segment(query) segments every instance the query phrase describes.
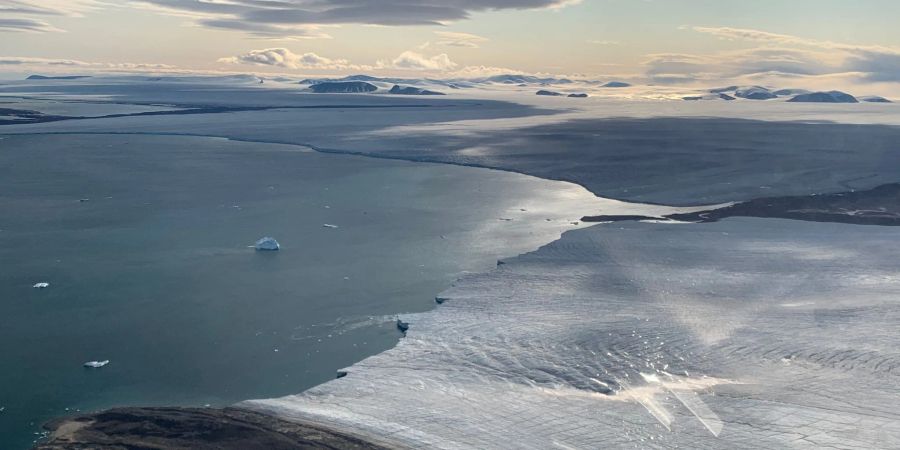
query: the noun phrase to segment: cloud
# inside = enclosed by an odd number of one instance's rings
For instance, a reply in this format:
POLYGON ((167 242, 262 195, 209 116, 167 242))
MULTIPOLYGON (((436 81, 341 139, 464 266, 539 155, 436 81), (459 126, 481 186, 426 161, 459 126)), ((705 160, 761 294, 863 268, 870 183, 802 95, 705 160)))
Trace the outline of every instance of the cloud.
POLYGON ((378 61, 377 67, 383 69, 415 70, 416 71, 448 71, 457 67, 457 64, 451 61, 447 54, 441 54, 431 57, 427 57, 415 52, 407 51, 402 53, 397 57, 390 61, 378 61))
POLYGON ((437 43, 440 45, 449 46, 471 48, 479 48, 481 43, 488 42, 487 38, 473 34, 460 32, 440 31, 433 32, 441 38, 437 43))
POLYGON ((850 44, 801 37, 758 30, 723 27, 691 27, 687 29, 726 40, 754 43, 755 47, 701 54, 675 53, 651 54, 644 63, 646 76, 653 82, 673 84, 717 80, 762 78, 770 80, 781 78, 796 80, 806 78, 821 80, 827 78, 838 78, 844 81, 854 78, 858 81, 900 81, 900 49, 885 46, 850 44))
POLYGON ((587 40, 586 42, 590 44, 599 45, 610 46, 621 45, 621 42, 612 40, 587 40))
POLYGON ((230 30, 239 30, 256 37, 274 39, 286 39, 290 40, 303 39, 330 39, 331 35, 321 32, 319 27, 311 25, 307 26, 285 26, 246 22, 230 19, 198 19, 197 24, 205 27, 230 30))
POLYGON ((732 40, 742 40, 784 45, 795 45, 813 47, 831 50, 860 51, 870 51, 882 53, 900 53, 898 49, 882 46, 849 44, 806 38, 790 35, 774 33, 759 30, 724 27, 704 27, 696 26, 691 28, 694 31, 713 35, 723 39, 732 40))
POLYGON ((44 21, 26 18, 0 18, 0 32, 29 32, 33 33, 56 32, 60 32, 65 31, 51 25, 44 21))
POLYGON ((83 12, 96 8, 99 4, 96 0, 1 0, 0 5, 0 32, 28 32, 33 33, 62 32, 63 30, 45 21, 49 17, 59 17, 63 16, 80 17, 83 12))
POLYGON ((95 70, 130 71, 139 71, 176 70, 175 66, 163 64, 133 63, 103 63, 89 62, 77 60, 29 57, 4 56, 0 56, 0 66, 21 66, 24 68, 79 68, 95 70))
POLYGON ((309 52, 302 54, 296 54, 285 48, 267 48, 269 49, 253 50, 243 54, 219 59, 218 62, 233 64, 245 64, 271 66, 295 69, 322 69, 345 70, 363 70, 367 67, 350 64, 346 59, 331 59, 309 52))
POLYGON ((286 35, 293 35, 291 31, 297 27, 337 24, 360 24, 393 26, 416 25, 441 25, 448 22, 466 19, 474 12, 523 9, 559 8, 579 2, 570 0, 358 0, 238 0, 216 1, 181 0, 141 0, 134 3, 138 7, 148 8, 156 11, 193 17, 199 25, 243 31, 259 36, 259 29, 265 30, 265 37, 276 36, 280 30, 286 35))

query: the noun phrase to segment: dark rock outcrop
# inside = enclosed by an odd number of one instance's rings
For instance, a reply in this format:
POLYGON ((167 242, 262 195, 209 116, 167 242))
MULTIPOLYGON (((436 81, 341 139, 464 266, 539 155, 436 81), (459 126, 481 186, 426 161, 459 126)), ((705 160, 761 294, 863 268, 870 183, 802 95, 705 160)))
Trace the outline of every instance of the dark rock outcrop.
POLYGON ((858 103, 857 99, 851 95, 840 91, 830 91, 826 92, 814 92, 806 94, 800 94, 788 100, 788 102, 803 102, 826 103, 858 103))
POLYGON ((311 85, 308 89, 315 93, 367 93, 376 91, 378 87, 370 83, 362 81, 347 81, 345 82, 323 82, 311 85))
POLYGON ((446 95, 441 92, 428 90, 412 86, 406 86, 394 85, 389 91, 390 94, 403 95, 446 95))
POLYGON ((255 450, 308 448, 313 449, 350 449, 363 450, 388 448, 361 439, 316 425, 290 422, 268 415, 240 408, 167 408, 117 408, 97 413, 60 419, 50 423, 45 426, 51 433, 47 441, 37 444, 35 448, 39 450, 88 449, 140 449, 255 450))
POLYGON ((545 96, 561 96, 565 94, 563 94, 558 92, 546 90, 540 90, 536 92, 536 95, 545 96))
POLYGON ((893 103, 892 101, 886 98, 878 96, 866 96, 862 97, 858 97, 858 101, 859 100, 863 102, 880 103, 893 103))

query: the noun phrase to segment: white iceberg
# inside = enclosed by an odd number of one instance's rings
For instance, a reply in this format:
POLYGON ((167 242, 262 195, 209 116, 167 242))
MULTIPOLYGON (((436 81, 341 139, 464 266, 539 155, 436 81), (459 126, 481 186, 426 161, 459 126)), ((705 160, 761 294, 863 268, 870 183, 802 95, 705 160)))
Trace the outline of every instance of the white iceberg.
POLYGON ((84 367, 93 368, 99 368, 103 367, 108 364, 109 364, 110 360, 104 360, 102 361, 89 361, 84 363, 83 365, 84 367))
POLYGON ((49 283, 45 282, 40 282, 33 285, 33 288, 36 288, 41 289, 49 287, 49 283))
POLYGON ((280 249, 280 244, 274 238, 270 237, 263 237, 255 242, 254 248, 258 251, 276 251, 280 249))

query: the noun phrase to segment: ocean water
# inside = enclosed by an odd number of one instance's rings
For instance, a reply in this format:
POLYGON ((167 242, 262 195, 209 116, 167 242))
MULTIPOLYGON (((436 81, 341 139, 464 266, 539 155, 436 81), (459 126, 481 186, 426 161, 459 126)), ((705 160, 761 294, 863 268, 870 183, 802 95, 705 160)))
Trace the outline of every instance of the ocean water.
POLYGON ((433 309, 435 296, 467 271, 486 271, 500 258, 517 255, 556 239, 562 231, 579 227, 578 218, 619 203, 596 198, 580 186, 492 170, 314 153, 302 147, 183 136, 61 134, 0 136, 0 356, 0 449, 30 446, 44 421, 66 414, 120 405, 225 405, 249 398, 264 398, 296 393, 335 377, 337 370, 395 345, 400 337, 394 315, 433 309), (261 236, 274 236, 283 245, 280 252, 257 252, 248 246, 261 236), (83 368, 84 361, 109 359, 110 364, 100 369, 83 368), (39 281, 51 284, 46 290, 31 287, 39 281))

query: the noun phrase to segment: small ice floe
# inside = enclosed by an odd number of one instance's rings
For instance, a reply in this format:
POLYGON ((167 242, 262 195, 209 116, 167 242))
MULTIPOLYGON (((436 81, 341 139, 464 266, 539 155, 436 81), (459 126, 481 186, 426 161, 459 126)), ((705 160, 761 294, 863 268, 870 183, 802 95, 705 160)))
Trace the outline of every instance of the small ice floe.
POLYGON ((47 282, 38 282, 33 285, 33 288, 41 289, 49 287, 50 284, 47 282))
POLYGON ((83 366, 89 368, 100 368, 106 366, 111 361, 107 360, 102 360, 104 361, 89 361, 84 363, 83 366))
POLYGON ((270 237, 263 237, 255 242, 254 247, 257 251, 278 251, 280 248, 280 244, 274 238, 270 237))
POLYGON ((323 227, 328 228, 336 229, 339 228, 337 225, 329 224, 325 223, 327 224, 323 224, 323 227))

